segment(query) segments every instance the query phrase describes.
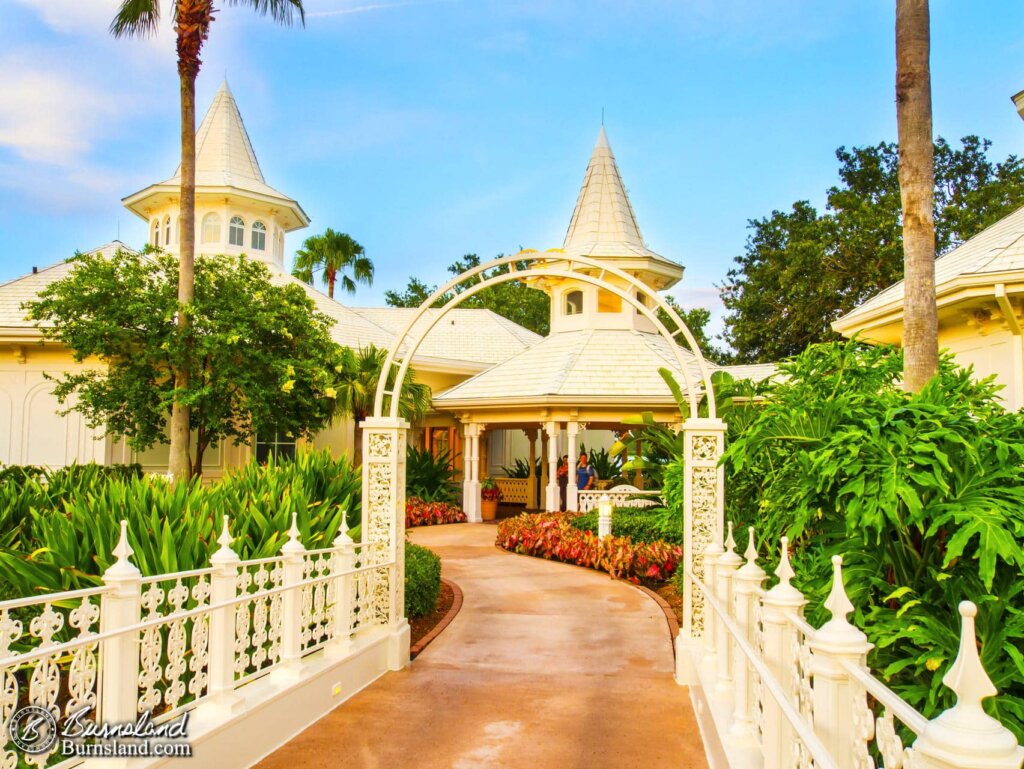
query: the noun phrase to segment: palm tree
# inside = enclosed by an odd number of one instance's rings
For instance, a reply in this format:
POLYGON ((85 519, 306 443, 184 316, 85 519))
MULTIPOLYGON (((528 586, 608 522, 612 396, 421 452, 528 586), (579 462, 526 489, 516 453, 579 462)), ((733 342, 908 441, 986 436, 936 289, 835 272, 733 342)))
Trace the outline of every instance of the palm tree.
MULTIPOLYGON (((180 87, 181 141, 181 181, 179 211, 180 230, 178 302, 181 308, 177 315, 177 322, 183 334, 187 334, 189 315, 187 308, 194 296, 195 184, 195 83, 201 64, 200 54, 216 12, 213 0, 171 0, 177 51, 180 87)), ((189 382, 187 365, 174 371, 176 397, 173 403, 170 425, 170 447, 169 472, 176 478, 189 479, 191 468, 189 458, 189 409, 180 400, 188 390, 189 382)), ((160 23, 160 0, 123 0, 109 30, 116 37, 153 35, 160 23)), ((290 24, 296 13, 304 24, 304 10, 302 0, 227 0, 234 5, 247 5, 258 13, 268 14, 279 23, 290 24)))
POLYGON ((297 251, 293 273, 295 277, 312 286, 315 272, 322 272, 328 291, 328 296, 334 298, 335 283, 340 279, 342 288, 349 294, 355 294, 358 282, 371 287, 374 274, 374 266, 371 260, 365 256, 364 248, 348 234, 340 233, 329 228, 321 235, 313 236, 306 239, 301 250, 297 251), (351 277, 345 272, 351 268, 351 277))
POLYGON ((902 201, 905 293, 904 306, 904 386, 908 391, 917 392, 936 375, 938 368, 938 331, 935 280, 934 177, 930 69, 930 25, 928 0, 896 0, 896 93, 899 147, 899 181, 902 201))
MULTIPOLYGON (((373 409, 376 390, 387 356, 387 350, 371 346, 356 351, 346 347, 343 351, 342 361, 336 387, 336 403, 339 414, 351 416, 355 422, 354 443, 354 458, 356 466, 362 465, 362 421, 370 415, 373 409)), ((411 367, 407 372, 399 398, 399 412, 402 417, 412 423, 422 420, 431 407, 432 395, 430 387, 415 381, 415 372, 411 367)))

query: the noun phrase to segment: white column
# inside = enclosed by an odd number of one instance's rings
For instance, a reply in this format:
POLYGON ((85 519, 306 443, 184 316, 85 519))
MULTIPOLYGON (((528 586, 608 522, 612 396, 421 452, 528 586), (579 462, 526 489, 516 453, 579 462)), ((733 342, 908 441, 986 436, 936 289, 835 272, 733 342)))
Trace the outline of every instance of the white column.
MULTIPOLYGON (((733 579, 735 602, 735 617, 742 638, 756 648, 755 628, 757 620, 758 593, 766 576, 764 571, 756 564, 757 554, 753 526, 748 529, 748 545, 744 554, 745 562, 735 573, 733 579)), ((755 737, 756 681, 754 673, 745 655, 737 651, 734 657, 733 674, 735 690, 734 717, 732 735, 739 737, 755 737)))
POLYGON ((548 439, 548 479, 546 501, 546 512, 558 512, 560 505, 559 492, 557 480, 558 440, 561 425, 557 422, 546 422, 545 429, 548 439))
POLYGON ((567 500, 566 507, 568 511, 578 511, 578 492, 577 475, 575 471, 575 466, 577 459, 577 437, 580 427, 579 423, 574 421, 570 421, 566 423, 567 441, 567 452, 569 459, 567 494, 567 500))
MULTIPOLYGON (((279 676, 293 674, 302 656, 302 587, 294 587, 282 593, 281 668, 277 672, 279 676)), ((304 562, 306 550, 299 538, 300 534, 297 524, 297 513, 293 512, 291 528, 288 533, 289 538, 282 548, 282 587, 300 585, 303 580, 304 562)))
POLYGON ((363 427, 362 506, 362 539, 369 552, 363 554, 363 562, 390 564, 384 569, 374 571, 374 580, 386 580, 387 589, 374 591, 376 597, 373 615, 387 617, 389 670, 397 670, 409 665, 410 629, 405 613, 405 498, 407 436, 409 425, 405 420, 386 417, 374 417, 364 420, 363 427))
POLYGON ((529 440, 529 467, 527 501, 526 509, 533 509, 537 502, 538 479, 536 475, 536 452, 537 430, 534 428, 523 430, 529 440))
POLYGON ((334 590, 333 626, 331 642, 327 647, 327 654, 334 658, 344 657, 350 652, 355 592, 355 579, 349 572, 355 567, 355 544, 348 533, 347 512, 342 512, 342 524, 336 537, 333 542, 334 552, 332 556, 332 571, 334 590))
MULTIPOLYGON (((691 418, 684 421, 684 464, 686 471, 684 481, 683 523, 684 535, 683 560, 680 566, 693 574, 698 581, 704 581, 705 552, 710 544, 722 541, 724 517, 724 469, 717 464, 724 450, 725 423, 718 419, 691 418)), ((695 683, 693 666, 690 662, 693 643, 704 635, 705 627, 704 603, 699 592, 686 579, 683 594, 683 622, 676 644, 676 681, 681 684, 695 683)))
POLYGON ((467 520, 474 523, 482 521, 480 509, 479 449, 479 437, 482 425, 467 422, 464 426, 464 453, 465 465, 463 487, 463 508, 467 516, 467 520))

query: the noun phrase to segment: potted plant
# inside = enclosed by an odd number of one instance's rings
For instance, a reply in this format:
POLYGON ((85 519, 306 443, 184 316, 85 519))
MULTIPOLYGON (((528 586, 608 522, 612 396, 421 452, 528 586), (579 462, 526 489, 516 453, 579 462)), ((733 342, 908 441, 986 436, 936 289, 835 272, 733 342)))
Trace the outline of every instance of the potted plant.
POLYGON ((481 514, 482 520, 489 521, 495 520, 497 512, 498 504, 501 498, 501 491, 495 478, 486 478, 481 484, 481 514))

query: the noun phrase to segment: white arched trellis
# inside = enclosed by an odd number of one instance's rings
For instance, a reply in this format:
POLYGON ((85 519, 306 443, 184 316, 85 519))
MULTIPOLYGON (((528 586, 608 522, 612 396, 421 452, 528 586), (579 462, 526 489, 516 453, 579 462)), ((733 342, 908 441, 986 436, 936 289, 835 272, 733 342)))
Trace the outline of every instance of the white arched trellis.
MULTIPOLYGON (((724 477, 718 462, 724 448, 724 423, 717 419, 710 371, 694 337, 675 309, 647 284, 619 268, 592 257, 570 257, 550 252, 524 252, 481 264, 448 281, 427 298, 399 334, 385 361, 377 388, 373 415, 363 423, 363 522, 364 541, 372 543, 396 565, 389 587, 389 615, 397 632, 409 633, 402 615, 404 604, 404 553, 405 459, 408 424, 400 416, 400 393, 411 362, 424 339, 449 311, 485 288, 524 278, 569 278, 601 288, 619 297, 649 320, 662 338, 668 341, 684 380, 689 414, 683 424, 686 471, 684 490, 684 564, 700 578, 706 554, 714 553, 714 543, 721 540, 724 512, 724 477), (434 304, 452 290, 475 279, 475 283, 456 293, 430 318, 434 304), (707 395, 708 418, 698 417, 698 406, 703 394, 707 395), (657 315, 660 309, 677 328, 671 332, 657 315), (689 360, 676 338, 683 337, 693 357, 689 360), (412 329, 425 320, 415 337, 412 329)), ((687 585, 684 595, 684 627, 680 635, 681 644, 704 633, 704 600, 687 585)), ((677 678, 688 680, 688 671, 679 668, 677 678)), ((689 658, 681 648, 676 660, 689 658)))

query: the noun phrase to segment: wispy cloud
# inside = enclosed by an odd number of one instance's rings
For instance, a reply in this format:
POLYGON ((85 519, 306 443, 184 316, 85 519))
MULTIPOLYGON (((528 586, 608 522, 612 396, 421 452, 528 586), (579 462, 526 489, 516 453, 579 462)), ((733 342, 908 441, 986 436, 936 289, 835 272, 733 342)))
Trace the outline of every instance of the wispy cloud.
POLYGON ((430 5, 453 2, 455 0, 404 0, 399 2, 387 3, 373 3, 347 7, 308 12, 306 17, 321 18, 352 15, 384 10, 415 6, 430 5))

